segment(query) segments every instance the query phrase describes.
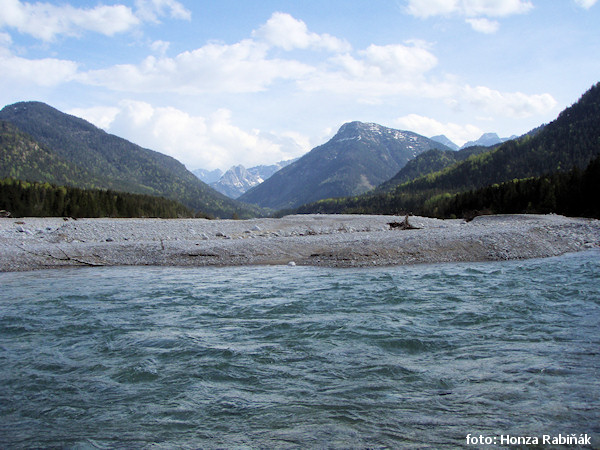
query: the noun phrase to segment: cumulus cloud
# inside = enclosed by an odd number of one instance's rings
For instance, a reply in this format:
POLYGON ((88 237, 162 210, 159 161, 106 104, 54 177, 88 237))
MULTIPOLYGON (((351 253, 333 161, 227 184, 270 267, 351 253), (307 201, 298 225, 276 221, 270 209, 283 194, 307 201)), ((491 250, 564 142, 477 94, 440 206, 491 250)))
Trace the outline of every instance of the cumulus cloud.
POLYGON ((8 83, 23 85, 31 84, 44 87, 53 86, 71 81, 76 77, 78 66, 76 62, 52 58, 45 58, 32 60, 16 56, 6 49, 0 49, 0 78, 5 84, 8 83))
POLYGON ((47 3, 24 3, 18 0, 3 0, 0 12, 0 27, 7 27, 14 28, 23 33, 45 41, 51 41, 58 35, 62 34, 74 36, 81 31, 93 31, 109 36, 126 31, 139 24, 139 19, 135 16, 130 8, 123 5, 115 5, 109 6, 99 5, 93 8, 76 8, 70 5, 64 5, 58 6, 47 3))
POLYGON ((515 118, 524 118, 529 116, 546 114, 550 111, 557 105, 557 101, 549 94, 541 94, 529 95, 519 92, 509 93, 505 93, 482 86, 473 87, 469 86, 465 86, 462 91, 463 98, 468 102, 480 109, 495 114, 515 118))
POLYGON ((588 9, 592 7, 597 1, 598 0, 575 0, 576 4, 585 9, 588 9))
POLYGON ((128 31, 139 25, 143 21, 157 21, 160 16, 168 16, 178 19, 190 19, 190 13, 176 0, 137 0, 135 13, 127 6, 121 4, 109 5, 99 5, 92 8, 77 8, 69 4, 54 5, 42 2, 29 3, 18 0, 2 0, 0 11, 0 27, 14 28, 23 33, 44 41, 52 41, 59 35, 75 36, 84 31, 91 31, 109 36, 128 31))
POLYGON ((469 23, 474 30, 480 32, 487 34, 492 34, 498 31, 499 27, 499 22, 490 20, 485 18, 473 18, 471 19, 466 19, 466 22, 469 23))
MULTIPOLYGON (((499 28, 499 22, 487 19, 492 17, 499 18, 517 14, 522 14, 526 13, 532 9, 533 5, 530 1, 522 0, 409 0, 407 8, 408 13, 417 17, 426 18, 433 16, 454 16, 465 17, 466 22, 476 31, 488 34, 496 32, 499 28)), ((578 1, 591 1, 589 0, 575 0, 578 1)))
POLYGON ((533 8, 533 4, 529 1, 519 0, 408 0, 407 11, 412 15, 423 18, 439 15, 458 15, 468 17, 476 17, 480 16, 495 17, 504 17, 516 14, 522 14, 527 12, 533 8))
POLYGON ((115 118, 120 113, 120 109, 116 107, 112 107, 96 106, 97 107, 85 108, 76 108, 66 111, 67 113, 84 119, 98 127, 108 131, 115 118))
POLYGON ((295 49, 305 49, 309 48, 318 49, 323 49, 335 52, 350 51, 350 45, 346 42, 330 35, 326 34, 318 34, 309 32, 306 24, 302 21, 297 19, 286 13, 275 12, 266 23, 253 32, 253 37, 263 41, 274 47, 280 47, 287 51, 295 49))
POLYGON ((195 50, 181 53, 174 58, 149 56, 141 64, 135 65, 131 64, 119 65, 104 69, 91 71, 81 74, 80 81, 89 84, 108 87, 113 90, 136 92, 172 92, 184 94, 192 94, 224 92, 237 93, 262 91, 277 79, 296 79, 305 75, 313 70, 311 66, 292 60, 268 58, 266 45, 247 39, 231 45, 211 43, 195 50))
POLYGON ((307 151, 308 139, 300 134, 291 132, 278 134, 262 132, 258 130, 245 131, 233 123, 231 111, 224 109, 220 109, 207 116, 195 116, 174 107, 156 107, 146 102, 127 100, 123 100, 115 107, 97 107, 86 109, 72 109, 70 113, 83 118, 108 131, 123 137, 145 147, 165 153, 179 160, 189 168, 226 169, 235 164, 242 164, 248 167, 263 163, 271 163, 296 157, 307 151))
POLYGON ((191 18, 191 12, 184 7, 181 3, 175 0, 136 0, 136 15, 142 19, 147 21, 158 22, 159 17, 168 16, 175 19, 190 20, 191 18))
POLYGON ((406 44, 397 44, 381 46, 372 44, 364 50, 356 52, 356 57, 348 53, 336 55, 329 59, 328 68, 313 72, 308 76, 298 81, 300 88, 306 91, 321 91, 358 96, 362 102, 373 103, 384 96, 421 91, 425 74, 437 65, 438 60, 421 42, 410 42, 406 44))
POLYGON ((460 146, 467 142, 478 138, 484 133, 479 127, 470 124, 462 125, 450 122, 443 123, 431 118, 415 114, 411 114, 397 118, 393 123, 399 128, 405 129, 416 132, 425 136, 430 137, 443 134, 453 142, 460 146))

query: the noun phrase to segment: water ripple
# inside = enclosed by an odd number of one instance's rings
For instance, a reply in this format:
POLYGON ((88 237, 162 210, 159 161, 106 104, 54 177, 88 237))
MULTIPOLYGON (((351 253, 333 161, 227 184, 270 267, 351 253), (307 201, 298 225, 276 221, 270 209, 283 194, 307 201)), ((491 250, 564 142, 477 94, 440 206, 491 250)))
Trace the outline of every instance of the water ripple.
POLYGON ((466 434, 536 436, 544 434, 588 433, 594 437, 593 446, 600 446, 600 260, 598 251, 541 260, 440 265, 352 270, 294 267, 184 268, 103 268, 0 274, 3 291, 0 312, 0 442, 5 447, 137 448, 310 447, 344 448, 385 447, 463 447, 466 434))

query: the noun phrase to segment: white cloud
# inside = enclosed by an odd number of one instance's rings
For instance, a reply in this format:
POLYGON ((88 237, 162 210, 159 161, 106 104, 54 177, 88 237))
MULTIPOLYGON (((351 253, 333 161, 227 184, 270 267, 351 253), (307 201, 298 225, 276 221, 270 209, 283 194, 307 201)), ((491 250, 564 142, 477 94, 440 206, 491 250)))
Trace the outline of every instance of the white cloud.
POLYGON ((52 41, 59 35, 75 36, 84 31, 91 31, 110 36, 131 30, 140 24, 142 20, 157 22, 159 17, 166 16, 177 19, 190 19, 190 12, 177 1, 173 0, 136 0, 136 13, 129 7, 122 4, 108 5, 99 5, 92 8, 77 8, 69 4, 55 5, 43 2, 28 3, 17 0, 0 0, 0 27, 14 28, 23 33, 45 41, 52 41))
POLYGON ((13 84, 20 84, 24 85, 31 84, 44 87, 53 86, 73 80, 76 76, 78 67, 77 63, 71 61, 52 58, 47 58, 32 60, 19 57, 12 54, 6 49, 0 48, 0 78, 3 82, 2 84, 6 86, 9 81, 13 84))
POLYGON ((7 33, 0 33, 0 47, 7 47, 11 45, 12 44, 12 40, 11 36, 7 33))
POLYGON ((350 51, 350 45, 344 41, 327 34, 318 34, 309 32, 306 24, 303 21, 296 19, 287 13, 275 12, 266 23, 252 33, 253 37, 263 41, 274 47, 280 47, 286 50, 314 48, 315 49, 323 49, 335 52, 350 51))
POLYGON ((476 17, 480 16, 495 17, 505 17, 516 14, 522 14, 527 12, 533 8, 533 4, 529 1, 519 0, 408 0, 407 11, 412 15, 423 18, 439 15, 458 15, 468 17, 476 17))
POLYGON ((490 20, 485 18, 468 18, 465 22, 469 23, 474 30, 480 32, 487 34, 492 34, 498 31, 499 27, 499 22, 490 20))
POLYGON ((320 91, 345 95, 359 99, 361 102, 373 104, 390 95, 422 93, 427 90, 436 91, 437 87, 433 89, 428 88, 424 78, 425 74, 437 65, 437 59, 422 43, 410 41, 409 45, 398 44, 381 46, 371 45, 366 49, 357 52, 356 57, 348 53, 334 56, 328 60, 328 66, 312 73, 298 81, 299 88, 306 91, 320 91))
POLYGON ((98 107, 84 108, 76 108, 66 111, 69 114, 82 118, 100 128, 108 130, 111 125, 120 111, 120 109, 116 107, 110 107, 96 106, 98 107))
POLYGON ((191 169, 200 168, 210 169, 219 168, 224 170, 235 164, 242 164, 248 167, 260 164, 271 163, 299 156, 308 150, 308 138, 298 133, 288 132, 279 134, 262 132, 258 130, 245 131, 233 124, 231 112, 226 109, 220 109, 208 116, 195 116, 173 107, 155 107, 145 102, 129 100, 123 100, 115 107, 100 107, 72 109, 70 113, 83 118, 108 131, 123 137, 139 145, 173 156, 191 169))
POLYGON ((58 6, 47 3, 23 3, 18 0, 2 0, 0 10, 0 27, 16 28, 19 32, 24 33, 45 41, 51 41, 59 34, 74 35, 83 30, 93 31, 109 36, 126 31, 139 24, 139 19, 135 16, 130 8, 123 5, 106 6, 102 5, 87 9, 74 7, 70 5, 64 5, 58 6))
POLYGON ((590 8, 595 4, 597 0, 575 0, 576 3, 581 7, 585 9, 589 9, 590 8))
POLYGON ((472 87, 466 85, 463 89, 462 96, 466 101, 482 110, 496 114, 514 118, 523 118, 535 115, 545 115, 557 105, 557 101, 549 94, 544 94, 528 95, 520 92, 508 93, 504 93, 482 86, 472 87))
POLYGON ((114 90, 136 92, 171 92, 185 94, 215 93, 220 92, 238 93, 262 91, 277 79, 296 79, 305 75, 313 70, 310 66, 293 60, 271 59, 267 57, 267 49, 265 45, 249 40, 244 40, 231 45, 211 43, 195 50, 181 53, 174 58, 148 56, 140 65, 127 64, 83 73, 79 78, 81 82, 94 85, 104 86, 114 90))
POLYGON ((165 41, 159 40, 152 42, 150 46, 151 50, 161 56, 164 56, 170 46, 170 43, 165 41))
POLYGON ((460 146, 468 141, 477 139, 483 134, 482 130, 476 126, 470 124, 462 125, 450 122, 443 123, 431 118, 415 114, 411 114, 397 118, 394 122, 395 126, 404 129, 416 132, 427 137, 430 137, 443 134, 453 142, 460 146))
MULTIPOLYGON (((511 15, 528 13, 534 6, 530 1, 524 0, 408 0, 407 10, 409 14, 422 18, 426 18, 434 16, 454 16, 465 17, 466 22, 476 31, 488 34, 495 33, 499 28, 499 22, 487 19, 493 17, 498 18, 507 17, 511 15)), ((594 0, 575 0, 578 1, 596 1, 594 0)))
POLYGON ((142 19, 148 21, 157 22, 160 16, 169 16, 174 19, 191 20, 191 12, 184 7, 181 3, 175 0, 136 0, 136 15, 142 19))

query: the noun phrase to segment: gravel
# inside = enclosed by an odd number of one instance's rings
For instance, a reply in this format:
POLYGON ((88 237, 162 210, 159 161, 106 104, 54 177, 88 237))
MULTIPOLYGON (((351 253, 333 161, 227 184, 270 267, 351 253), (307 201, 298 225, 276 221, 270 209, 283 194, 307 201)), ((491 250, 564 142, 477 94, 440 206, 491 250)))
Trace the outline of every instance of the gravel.
POLYGON ((459 261, 486 261, 545 257, 600 247, 600 221, 592 219, 570 218, 554 215, 512 215, 480 216, 471 221, 410 217, 409 222, 415 229, 392 228, 389 223, 401 223, 405 217, 368 215, 297 215, 274 219, 229 220, 184 219, 122 219, 0 218, 0 271, 18 271, 71 266, 154 265, 183 266, 277 264, 343 267, 359 267, 459 261))

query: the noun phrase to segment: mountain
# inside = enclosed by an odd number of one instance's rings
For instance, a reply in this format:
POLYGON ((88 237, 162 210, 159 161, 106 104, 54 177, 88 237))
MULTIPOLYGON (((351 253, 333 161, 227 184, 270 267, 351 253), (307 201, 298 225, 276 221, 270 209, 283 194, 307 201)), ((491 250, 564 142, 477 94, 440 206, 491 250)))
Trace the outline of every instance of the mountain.
POLYGON ((313 149, 298 160, 275 173, 270 178, 239 197, 241 201, 275 209, 292 208, 302 204, 330 197, 341 197, 360 194, 372 189, 391 177, 411 159, 423 152, 433 148, 449 149, 443 145, 415 133, 388 128, 372 123, 353 122, 344 124, 330 141, 313 149))
POLYGON ((0 178, 10 177, 23 180, 40 180, 59 185, 92 185, 100 182, 99 178, 92 174, 85 168, 72 165, 66 160, 42 146, 30 136, 22 132, 10 122, 0 121, 0 178))
POLYGON ((459 146, 454 143, 444 135, 437 135, 430 138, 431 140, 444 144, 444 145, 452 150, 459 150, 459 146))
POLYGON ((395 175, 389 180, 378 186, 377 191, 382 192, 390 191, 402 184, 428 174, 439 171, 447 167, 465 160, 472 155, 486 152, 490 150, 488 147, 478 146, 473 146, 458 151, 433 149, 420 154, 415 158, 411 160, 395 175))
POLYGON ((82 119, 61 112, 41 102, 22 102, 7 106, 0 111, 0 120, 8 122, 28 136, 22 144, 29 152, 28 158, 14 158, 14 146, 1 146, 0 151, 5 161, 0 169, 0 176, 16 175, 28 177, 28 181, 63 183, 76 187, 109 189, 119 191, 160 196, 179 201, 189 208, 216 216, 229 217, 233 216, 246 217, 256 215, 257 209, 240 204, 217 192, 202 182, 174 158, 139 146, 116 136, 107 133, 82 119), (51 164, 47 168, 44 162, 48 160, 51 164))
POLYGON ((495 145, 517 138, 518 136, 514 135, 508 138, 501 138, 495 133, 484 133, 480 138, 474 141, 469 141, 459 148, 463 149, 474 146, 485 146, 487 147, 495 145))
POLYGON ((256 174, 252 174, 242 165, 238 165, 232 167, 224 173, 222 177, 217 182, 210 184, 214 189, 231 198, 237 198, 249 189, 263 182, 262 178, 256 174))
POLYGON ((261 178, 263 181, 269 178, 276 172, 294 162, 298 160, 298 158, 288 160, 280 161, 274 164, 270 165, 260 165, 249 168, 248 172, 261 178))
MULTIPOLYGON (((426 212, 432 202, 439 198, 448 197, 455 193, 468 191, 518 179, 544 176, 548 174, 563 173, 572 169, 583 170, 600 154, 600 82, 588 90, 575 104, 561 112, 554 121, 517 139, 510 140, 478 154, 474 154, 462 161, 395 187, 387 192, 371 194, 353 198, 325 200, 298 208, 296 212, 349 213, 396 213, 400 211, 426 212)), ((597 199, 600 193, 596 192, 593 196, 597 199)))
POLYGON ((197 169, 192 171, 193 174, 206 184, 210 184, 216 182, 220 179, 223 174, 221 170, 217 168, 217 169, 211 171, 203 169, 197 169))
POLYGON ((210 186, 231 198, 237 198, 247 191, 251 188, 261 183, 272 176, 277 171, 295 161, 296 160, 282 161, 272 165, 261 165, 246 169, 243 165, 233 166, 216 182, 211 183, 210 186))

